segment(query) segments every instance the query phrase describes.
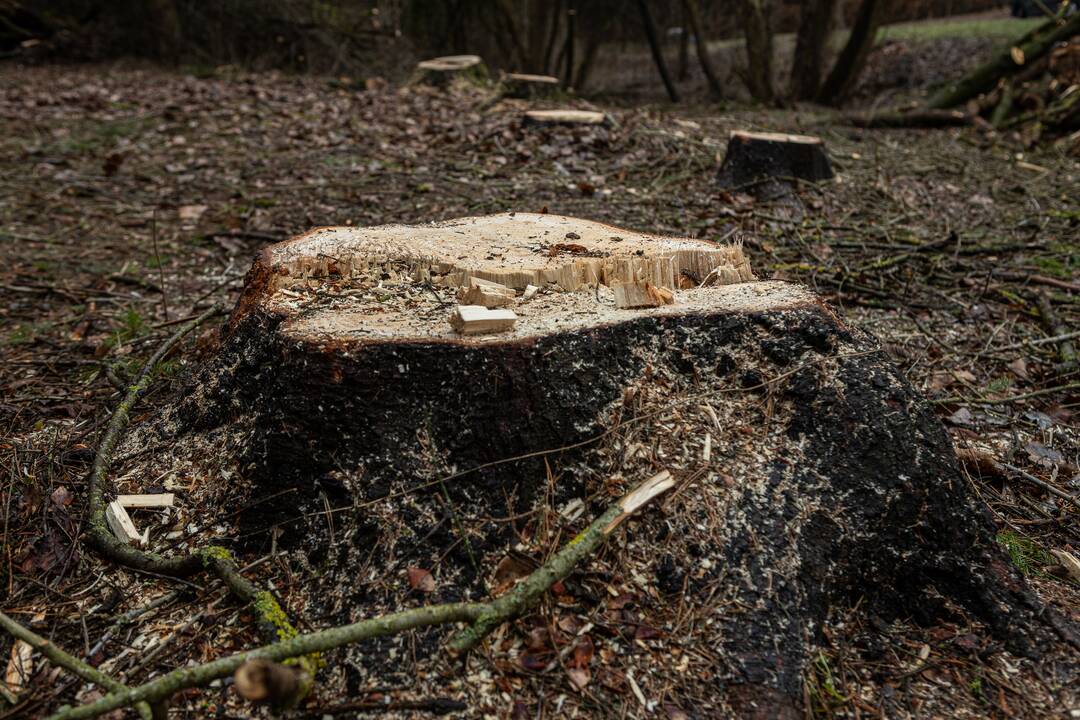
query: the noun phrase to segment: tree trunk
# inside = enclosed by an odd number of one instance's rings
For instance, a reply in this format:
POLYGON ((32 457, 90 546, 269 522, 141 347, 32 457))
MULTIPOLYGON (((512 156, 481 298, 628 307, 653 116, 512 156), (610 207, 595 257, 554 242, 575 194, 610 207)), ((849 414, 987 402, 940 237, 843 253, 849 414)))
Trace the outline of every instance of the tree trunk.
POLYGON ((676 77, 679 82, 684 82, 688 79, 689 71, 689 40, 690 34, 688 28, 689 24, 684 5, 683 21, 678 40, 678 52, 677 57, 678 61, 676 77))
MULTIPOLYGON (((620 546, 586 563, 562 584, 582 617, 604 617, 603 642, 620 654, 632 654, 634 628, 687 618, 696 630, 679 638, 690 667, 658 662, 647 672, 652 687, 678 687, 689 671, 695 679, 695 711, 702 717, 789 717, 802 698, 803 676, 835 609, 856 607, 864 620, 938 622, 962 608, 1016 651, 1031 651, 1045 635, 1040 606, 994 540, 993 522, 969 497, 948 437, 938 420, 870 335, 847 325, 806 288, 782 282, 755 282, 740 249, 689 239, 662 238, 571 218, 518 213, 424 225, 320 229, 260 252, 217 352, 161 421, 132 436, 126 477, 185 477, 205 508, 219 504, 252 553, 264 553, 273 529, 280 561, 295 569, 289 600, 328 624, 417 603, 412 576, 429 574, 427 603, 486 597, 576 532, 573 508, 592 507, 665 469, 681 484, 662 512, 641 516, 620 546), (513 327, 494 335, 458 335, 448 322, 455 292, 482 279, 516 292, 513 327), (668 291, 675 302, 645 309, 615 308, 613 286, 628 280, 668 291), (631 627, 608 603, 608 592, 649 583, 631 627), (133 451, 167 442, 168 454, 133 451)), ((440 631, 432 630, 329 653, 355 688, 384 685, 434 666, 440 631)), ((533 626, 528 617, 486 652, 500 664, 533 626)), ((476 680, 466 673, 453 680, 466 697, 477 697, 476 680)), ((546 692, 540 677, 520 694, 546 692)), ((614 697, 598 682, 596 702, 614 697)))
POLYGON ((654 62, 660 75, 670 100, 675 103, 680 101, 679 95, 668 70, 655 25, 648 7, 647 0, 638 0, 637 4, 654 62))
POLYGON ((565 45, 565 56, 566 60, 565 67, 564 82, 567 87, 571 86, 573 80, 575 65, 576 29, 576 9, 572 3, 566 12, 567 27, 565 45))
POLYGON ((810 100, 815 98, 819 90, 824 72, 825 56, 838 0, 807 0, 802 5, 789 91, 791 98, 795 100, 810 100))
POLYGON ((1080 33, 1080 11, 1063 22, 1058 19, 1052 19, 1022 37, 1002 50, 990 61, 954 83, 950 84, 934 95, 927 103, 930 108, 941 109, 954 107, 994 88, 1000 79, 1016 74, 1051 50, 1055 45, 1080 33), (1018 64, 1016 58, 1022 58, 1022 62, 1018 64))
POLYGON ((707 41, 702 32, 702 24, 697 0, 682 0, 686 19, 695 42, 695 47, 697 56, 711 93, 714 97, 719 98, 723 96, 723 90, 709 55, 707 41))
POLYGON ((769 0, 741 0, 742 22, 745 34, 747 60, 748 64, 747 87, 753 99, 766 103, 772 103, 775 98, 772 70, 773 48, 773 39, 769 16, 769 0))
POLYGON ((859 77, 876 40, 878 29, 885 14, 888 0, 862 0, 858 12, 847 41, 818 95, 818 100, 827 104, 838 104, 850 93, 859 77))

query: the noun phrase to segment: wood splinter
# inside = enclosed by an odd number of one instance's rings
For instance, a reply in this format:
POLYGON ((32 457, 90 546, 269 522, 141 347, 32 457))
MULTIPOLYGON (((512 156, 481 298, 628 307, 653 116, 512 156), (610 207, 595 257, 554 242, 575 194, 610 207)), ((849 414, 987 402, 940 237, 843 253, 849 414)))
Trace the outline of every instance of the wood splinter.
POLYGON ((174 505, 175 497, 173 493, 158 493, 154 494, 138 494, 118 495, 116 501, 124 508, 160 508, 171 507, 174 505))
POLYGON ((107 524, 117 538, 130 545, 142 546, 148 540, 148 536, 141 535, 124 507, 118 500, 113 500, 106 506, 105 517, 107 524))
POLYGON ((652 307, 674 304, 674 296, 672 291, 666 288, 657 286, 647 282, 625 282, 623 283, 614 283, 612 287, 614 292, 616 307, 626 309, 652 307))
POLYGON ((465 306, 481 306, 489 309, 508 306, 513 304, 516 298, 516 293, 514 289, 501 284, 474 277, 470 277, 469 280, 470 286, 459 289, 457 296, 458 301, 465 306))
POLYGON ((506 309, 491 309, 477 305, 458 305, 451 314, 449 321, 454 330, 463 335, 476 335, 502 332, 512 330, 518 317, 513 311, 506 309))

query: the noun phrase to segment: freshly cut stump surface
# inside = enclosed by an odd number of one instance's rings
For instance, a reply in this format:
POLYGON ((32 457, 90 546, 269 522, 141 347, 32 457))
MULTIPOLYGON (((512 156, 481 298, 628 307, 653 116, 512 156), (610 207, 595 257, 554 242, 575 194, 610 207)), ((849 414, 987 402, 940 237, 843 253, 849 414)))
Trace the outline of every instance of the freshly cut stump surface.
POLYGON ((518 73, 508 73, 502 79, 502 94, 507 97, 523 99, 542 98, 552 96, 559 89, 559 79, 553 76, 518 73))
POLYGON ((726 154, 718 174, 718 182, 721 187, 731 189, 752 189, 755 184, 770 180, 782 183, 789 183, 793 180, 804 180, 814 182, 833 178, 834 174, 822 139, 811 136, 771 133, 755 133, 743 131, 733 131, 730 136, 726 154))
POLYGON ((455 55, 435 58, 419 62, 416 67, 413 80, 416 83, 442 87, 447 85, 455 79, 480 80, 487 77, 487 71, 482 59, 475 55, 455 55))
POLYGON ((945 430, 870 335, 851 327, 802 285, 755 280, 740 247, 645 234, 573 218, 518 213, 413 226, 322 228, 260 252, 216 352, 196 374, 180 402, 129 441, 134 448, 168 446, 171 453, 136 453, 123 477, 181 477, 200 501, 229 509, 221 518, 256 557, 274 548, 294 579, 286 603, 319 628, 418 604, 484 598, 509 586, 629 487, 661 470, 670 470, 680 486, 568 579, 545 611, 492 636, 485 660, 456 675, 440 649, 450 629, 429 629, 329 654, 322 695, 406 686, 408 696, 465 699, 474 715, 507 711, 494 668, 551 668, 514 691, 529 707, 564 692, 573 706, 580 698, 561 671, 556 653, 570 643, 589 642, 590 716, 637 716, 642 710, 622 679, 631 672, 642 695, 710 717, 800 717, 804 673, 830 620, 854 607, 877 623, 903 617, 929 623, 961 614, 988 625, 1014 650, 1032 651, 1044 635, 1036 602, 993 541, 993 526, 970 500, 945 430), (477 278, 514 289, 512 331, 463 337, 449 323, 457 291, 477 278), (611 285, 643 281, 671 295, 671 304, 620 310, 611 285), (408 579, 432 574, 435 591, 414 590, 408 579))
POLYGON ((552 126, 590 126, 609 125, 611 122, 607 115, 601 112, 582 110, 535 110, 525 112, 522 122, 523 126, 547 127, 552 126))

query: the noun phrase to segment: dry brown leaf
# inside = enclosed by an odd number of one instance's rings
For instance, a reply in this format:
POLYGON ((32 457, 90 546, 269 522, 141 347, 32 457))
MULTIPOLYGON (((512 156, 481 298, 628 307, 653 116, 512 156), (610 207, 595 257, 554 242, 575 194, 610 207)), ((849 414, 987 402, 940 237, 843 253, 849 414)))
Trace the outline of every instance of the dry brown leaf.
POLYGON ((407 570, 408 583, 412 589, 420 592, 429 593, 433 592, 436 587, 435 579, 428 570, 416 567, 409 567, 407 570))

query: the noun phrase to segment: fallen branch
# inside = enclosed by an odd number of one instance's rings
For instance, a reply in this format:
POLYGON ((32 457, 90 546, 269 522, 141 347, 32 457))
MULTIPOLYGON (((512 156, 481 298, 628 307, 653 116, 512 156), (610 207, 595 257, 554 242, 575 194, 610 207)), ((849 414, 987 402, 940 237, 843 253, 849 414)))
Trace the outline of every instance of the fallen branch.
MULTIPOLYGON (((0 626, 14 637, 26 643, 39 652, 51 662, 56 665, 64 668, 86 681, 100 686, 114 693, 129 691, 128 687, 79 659, 58 648, 48 640, 34 633, 0 611, 0 626)), ((144 702, 134 704, 142 720, 150 720, 153 716, 150 706, 144 702)))
MULTIPOLYGON (((413 609, 365 620, 349 625, 296 636, 280 642, 225 657, 199 666, 182 668, 138 687, 118 690, 92 703, 75 708, 65 708, 52 716, 51 720, 73 720, 96 717, 109 711, 142 702, 162 702, 179 690, 206 685, 216 679, 240 672, 246 681, 256 674, 264 677, 275 672, 268 664, 316 654, 345 645, 421 627, 466 622, 472 625, 451 638, 448 646, 452 652, 461 652, 474 647, 499 625, 514 619, 533 607, 548 590, 600 547, 624 520, 675 485, 670 473, 664 471, 646 481, 604 512, 587 528, 507 594, 487 603, 453 603, 413 609)), ((267 696, 279 697, 273 689, 266 689, 267 696)))
POLYGON ((974 121, 971 116, 961 111, 932 109, 915 109, 907 111, 900 110, 852 115, 845 117, 852 126, 870 129, 879 128, 937 128, 963 126, 971 125, 974 121))
POLYGON ((1058 43, 1080 33, 1080 12, 1063 21, 1058 18, 1053 18, 998 52, 992 60, 976 69, 962 79, 948 85, 929 99, 927 107, 931 109, 944 109, 958 106, 979 95, 993 89, 1000 79, 1016 74, 1047 53, 1058 43))
MULTIPOLYGON (((1067 334, 1064 325, 1054 310, 1049 297, 1045 292, 1040 292, 1037 296, 1039 311, 1044 324, 1051 336, 1063 337, 1067 334)), ((1077 353, 1074 343, 1068 338, 1060 339, 1057 344, 1061 361, 1061 369, 1066 372, 1073 369, 1077 366, 1077 353)))

